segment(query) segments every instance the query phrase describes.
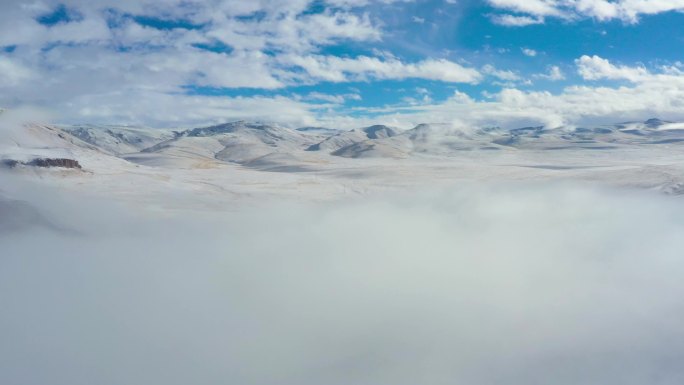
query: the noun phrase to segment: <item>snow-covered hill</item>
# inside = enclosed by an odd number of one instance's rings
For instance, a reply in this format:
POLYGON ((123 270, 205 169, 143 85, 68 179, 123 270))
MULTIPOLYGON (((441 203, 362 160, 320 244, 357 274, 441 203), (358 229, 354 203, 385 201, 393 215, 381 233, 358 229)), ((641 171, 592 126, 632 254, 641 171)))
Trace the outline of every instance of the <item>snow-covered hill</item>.
MULTIPOLYGON (((316 128, 293 129, 271 124, 239 122, 181 130, 110 126, 56 126, 33 124, 0 129, 0 159, 5 167, 27 169, 74 167, 69 173, 84 173, 98 177, 102 175, 137 175, 144 180, 151 177, 169 181, 175 180, 190 189, 198 189, 198 183, 224 190, 236 179, 226 180, 221 172, 243 170, 255 178, 254 171, 278 173, 293 183, 307 177, 306 185, 322 186, 323 180, 333 181, 326 189, 349 191, 349 184, 410 184, 421 178, 499 179, 522 178, 572 178, 660 189, 676 195, 684 191, 684 173, 681 169, 684 141, 684 124, 651 119, 646 121, 593 127, 524 127, 510 130, 494 127, 464 129, 445 124, 422 124, 405 131, 379 125, 347 131, 316 128), (345 181, 342 187, 335 187, 341 181, 345 181), (202 175, 199 183, 195 175, 202 175)), ((260 176, 256 180, 273 178, 273 174, 260 176)), ((365 191, 365 187, 355 187, 350 191, 365 191)))
POLYGON ((150 154, 165 155, 175 157, 195 157, 235 163, 245 163, 273 153, 291 153, 304 150, 320 137, 316 135, 310 135, 291 129, 274 125, 256 124, 242 121, 213 126, 197 128, 178 133, 174 138, 163 141, 141 151, 150 154))
POLYGON ((78 125, 76 126, 58 126, 63 130, 80 139, 85 142, 89 143, 107 152, 117 155, 121 155, 139 152, 147 148, 155 145, 163 141, 173 139, 178 133, 172 130, 142 128, 144 127, 112 126, 78 125))
POLYGON ((485 128, 466 130, 460 129, 444 124, 421 124, 410 130, 372 138, 361 131, 352 131, 334 135, 309 150, 329 151, 334 155, 352 158, 375 157, 403 158, 420 155, 449 157, 464 151, 539 150, 551 151, 556 150, 606 150, 644 146, 661 145, 673 145, 684 141, 684 124, 651 119, 644 122, 620 124, 590 128, 564 127, 553 128, 539 127, 525 127, 509 130, 497 128, 485 128))
POLYGON ((292 158, 311 158, 315 152, 319 157, 330 155, 349 158, 405 158, 413 156, 449 157, 464 151, 525 150, 607 150, 625 147, 664 145, 674 145, 684 141, 684 124, 653 119, 642 122, 632 122, 588 128, 580 127, 526 127, 509 130, 490 128, 459 129, 446 124, 421 124, 405 132, 382 124, 348 131, 308 127, 295 130, 282 126, 242 121, 185 130, 155 129, 138 127, 81 125, 73 126, 28 125, 22 130, 14 130, 4 134, 4 155, 33 149, 38 152, 51 148, 68 152, 76 148, 100 152, 143 164, 162 164, 165 158, 171 165, 191 161, 228 162, 242 164, 256 164, 255 160, 274 154, 287 154, 292 158))
MULTIPOLYGON (((361 150, 376 147, 374 142, 368 142, 380 139, 388 139, 399 135, 402 133, 399 129, 383 125, 375 125, 373 126, 335 133, 324 140, 309 147, 308 151, 321 151, 341 156, 352 157, 363 157, 359 155, 368 153, 368 151, 361 150)), ((384 147, 381 143, 377 147, 384 147)), ((392 156, 388 151, 387 155, 392 156)))

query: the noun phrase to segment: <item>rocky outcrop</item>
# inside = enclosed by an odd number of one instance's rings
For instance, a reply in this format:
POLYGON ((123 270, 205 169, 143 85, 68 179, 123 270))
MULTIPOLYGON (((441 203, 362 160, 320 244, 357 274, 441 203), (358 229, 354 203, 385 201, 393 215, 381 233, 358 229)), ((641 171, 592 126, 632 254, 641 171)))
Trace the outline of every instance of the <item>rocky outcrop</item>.
POLYGON ((27 165, 39 167, 43 167, 48 168, 52 167, 71 168, 82 169, 82 168, 78 161, 73 159, 61 158, 37 158, 27 163, 27 165))
POLYGON ((5 167, 14 168, 20 165, 32 166, 36 167, 49 168, 57 167, 61 168, 76 169, 82 169, 82 167, 78 161, 73 159, 63 158, 36 158, 30 161, 26 162, 9 159, 3 160, 2 163, 5 167))

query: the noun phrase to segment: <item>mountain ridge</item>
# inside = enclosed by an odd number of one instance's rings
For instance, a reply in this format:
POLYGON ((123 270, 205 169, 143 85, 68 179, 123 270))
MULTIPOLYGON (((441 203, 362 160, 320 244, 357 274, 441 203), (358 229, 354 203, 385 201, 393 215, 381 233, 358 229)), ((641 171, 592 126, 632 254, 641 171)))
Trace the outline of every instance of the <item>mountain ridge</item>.
MULTIPOLYGON (((276 166, 278 161, 300 164, 325 162, 328 156, 354 159, 365 158, 403 159, 416 156, 451 157, 463 151, 518 151, 607 150, 633 146, 674 145, 684 142, 684 124, 653 118, 641 122, 628 122, 592 127, 555 127, 533 126, 508 129, 493 127, 461 129, 448 124, 434 123, 423 123, 407 130, 385 125, 374 125, 346 131, 321 127, 308 127, 294 129, 274 124, 241 120, 203 127, 184 129, 155 129, 140 127, 109 125, 104 126, 92 125, 59 126, 29 125, 34 137, 55 137, 33 147, 80 149, 99 152, 141 165, 184 165, 191 168, 199 164, 227 162, 252 167, 276 166)), ((68 158, 62 154, 56 158, 68 158)))

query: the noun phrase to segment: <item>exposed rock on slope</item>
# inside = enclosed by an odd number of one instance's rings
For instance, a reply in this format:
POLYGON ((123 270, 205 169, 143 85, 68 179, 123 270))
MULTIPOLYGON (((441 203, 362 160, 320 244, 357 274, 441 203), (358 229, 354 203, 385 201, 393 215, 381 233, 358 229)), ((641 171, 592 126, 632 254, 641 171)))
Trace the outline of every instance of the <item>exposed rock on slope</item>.
POLYGON ((77 160, 64 158, 36 158, 29 161, 21 161, 13 159, 5 159, 1 163, 10 168, 14 168, 21 165, 48 168, 58 167, 59 168, 78 169, 82 169, 81 165, 77 160))
POLYGON ((71 168, 80 169, 82 168, 80 164, 77 160, 72 159, 60 158, 36 158, 26 164, 32 166, 49 168, 52 167, 71 168))

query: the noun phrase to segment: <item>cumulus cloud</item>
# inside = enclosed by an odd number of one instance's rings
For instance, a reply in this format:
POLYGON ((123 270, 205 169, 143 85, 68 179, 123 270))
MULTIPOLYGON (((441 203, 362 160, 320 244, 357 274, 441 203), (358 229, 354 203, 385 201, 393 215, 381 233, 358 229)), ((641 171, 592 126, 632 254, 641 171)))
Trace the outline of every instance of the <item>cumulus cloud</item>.
MULTIPOLYGON (((276 205, 213 213, 183 211, 182 217, 157 218, 145 211, 128 212, 125 208, 30 186, 23 197, 61 225, 78 231, 66 234, 38 228, 0 236, 4 251, 0 263, 0 338, 0 382, 17 385, 48 383, 56 385, 141 383, 263 384, 484 384, 579 383, 639 385, 657 380, 662 385, 680 385, 684 379, 681 299, 684 294, 682 249, 683 211, 678 199, 565 186, 463 186, 453 190, 325 205, 276 205)), ((22 190, 11 184, 12 194, 22 190)))
MULTIPOLYGON (((334 55, 324 49, 342 42, 379 43, 384 37, 383 22, 370 13, 369 5, 388 4, 393 1, 327 1, 325 9, 311 13, 312 0, 266 0, 258 2, 222 0, 210 3, 178 0, 150 1, 70 0, 64 3, 65 16, 53 15, 60 5, 55 1, 26 2, 13 0, 5 2, 0 19, 0 107, 11 108, 29 105, 48 108, 60 113, 60 122, 91 122, 179 125, 205 124, 233 118, 264 119, 287 124, 341 124, 345 127, 405 118, 407 124, 458 119, 470 124, 502 119, 494 124, 506 125, 531 120, 559 124, 585 121, 603 112, 606 119, 625 114, 645 119, 645 114, 676 118, 681 116, 681 72, 675 65, 657 70, 612 63, 598 56, 583 56, 576 61, 580 76, 587 82, 625 80, 633 84, 622 88, 589 85, 570 87, 559 93, 520 91, 517 86, 531 84, 531 79, 564 80, 560 67, 550 67, 548 73, 531 75, 484 63, 475 67, 462 60, 431 56, 407 59, 379 49, 360 54, 334 55), (253 93, 287 95, 286 88, 328 82, 334 83, 416 79, 454 84, 478 84, 485 81, 504 90, 487 92, 492 100, 474 103, 464 112, 463 102, 423 97, 416 109, 402 110, 405 106, 384 106, 382 111, 361 108, 354 111, 374 116, 375 121, 355 113, 355 118, 334 117, 335 111, 296 95, 244 97, 220 96, 253 93), (647 102, 636 103, 638 92, 648 96, 647 102), (47 16, 52 22, 37 22, 47 16)), ((491 4, 516 13, 491 16, 509 24, 539 22, 548 17, 564 17, 560 3, 549 0, 529 1, 497 0, 491 4)), ((610 3, 638 9, 641 14, 654 9, 632 2, 610 3)), ((338 106, 350 98, 326 98, 338 106)), ((534 55, 533 50, 525 48, 523 53, 534 55)))
MULTIPOLYGON (((515 88, 515 84, 506 84, 500 92, 486 93, 487 100, 476 100, 459 91, 446 101, 418 106, 372 109, 368 111, 374 115, 372 122, 390 122, 406 128, 424 122, 457 122, 461 125, 472 126, 483 126, 494 125, 510 128, 532 125, 544 125, 550 127, 605 124, 628 120, 642 120, 653 116, 676 120, 684 120, 684 74, 678 65, 661 66, 657 72, 638 66, 616 65, 601 57, 586 55, 576 60, 577 72, 588 81, 620 82, 627 81, 627 85, 570 85, 557 94, 546 91, 529 91, 515 88)), ((546 73, 534 75, 533 78, 557 81, 565 79, 563 71, 557 66, 551 66, 546 73)), ((486 68, 481 72, 485 73, 495 71, 486 68)))
POLYGON ((649 71, 642 67, 617 66, 610 63, 610 61, 595 55, 591 56, 585 55, 576 60, 579 74, 586 80, 598 80, 602 79, 638 81, 650 76, 649 71))
MULTIPOLYGON (((380 59, 371 57, 343 58, 319 55, 282 57, 302 69, 298 75, 297 82, 313 82, 321 80, 336 82, 419 77, 425 79, 450 79, 455 82, 480 81, 478 76, 487 76, 506 82, 502 91, 489 93, 487 100, 476 100, 458 91, 454 97, 441 101, 421 96, 420 101, 405 99, 407 106, 387 106, 380 109, 358 107, 356 117, 342 117, 320 100, 339 105, 355 98, 337 94, 325 96, 320 92, 312 97, 283 96, 235 97, 190 94, 170 83, 165 87, 155 87, 171 79, 193 79, 201 84, 208 84, 209 80, 239 83, 243 80, 228 73, 187 74, 184 69, 191 68, 192 64, 158 58, 159 62, 138 75, 133 71, 127 76, 139 83, 137 87, 130 86, 111 89, 105 85, 116 80, 115 74, 108 75, 106 82, 99 82, 100 76, 88 71, 65 70, 62 76, 74 82, 61 82, 57 79, 46 79, 29 72, 25 81, 41 88, 43 97, 50 101, 42 105, 42 99, 35 99, 35 104, 47 106, 70 122, 146 124, 156 126, 182 126, 206 124, 238 119, 274 121, 291 126, 320 125, 342 128, 353 128, 378 123, 409 127, 426 122, 451 122, 455 120, 470 126, 495 125, 511 128, 523 125, 546 125, 550 126, 612 123, 629 119, 644 119, 655 116, 673 120, 684 119, 684 76, 676 65, 650 70, 637 66, 617 65, 599 56, 584 56, 577 59, 577 72, 588 81, 628 81, 626 85, 594 85, 568 86, 558 93, 519 90, 514 83, 521 82, 520 75, 488 65, 478 71, 470 70, 455 63, 437 60, 407 63, 395 58, 380 59)), ((80 48, 74 47, 69 55, 72 62, 83 61, 83 68, 99 67, 85 51, 78 55, 80 48)), ((537 74, 531 78, 553 81, 563 80, 566 76, 559 67, 551 66, 547 73, 537 74)), ((291 79, 276 80, 264 75, 264 85, 278 86, 279 82, 295 81, 291 79)), ((260 67, 245 60, 245 73, 256 73, 260 67)), ((223 54, 203 53, 205 60, 224 60, 223 54)), ((120 63, 121 69, 138 64, 133 55, 130 61, 120 63)), ((28 97, 33 93, 22 94, 18 89, 12 97, 28 97)))
MULTIPOLYGON (((312 0, 247 2, 240 0, 219 0, 210 2, 177 0, 151 1, 71 0, 63 2, 44 0, 31 3, 11 0, 4 3, 0 21, 0 107, 15 108, 25 105, 46 107, 61 111, 64 122, 91 120, 112 122, 124 116, 146 125, 161 122, 155 117, 169 113, 172 123, 177 121, 167 106, 193 106, 198 99, 209 102, 199 110, 219 112, 205 117, 205 122, 244 114, 244 110, 232 111, 215 110, 212 106, 244 104, 245 99, 228 97, 222 103, 211 97, 195 97, 201 90, 248 89, 274 90, 329 81, 338 82, 414 78, 453 83, 477 83, 480 78, 479 71, 445 59, 426 59, 407 62, 392 56, 363 56, 354 57, 326 56, 319 52, 326 47, 346 42, 379 42, 383 36, 382 21, 368 13, 368 6, 408 1, 404 0, 332 0, 321 3, 312 0), (111 105, 94 105, 95 101, 108 102, 111 105), (138 104, 150 109, 143 113, 138 104), (324 8, 311 12, 321 4, 324 8)), ((276 100, 285 108, 296 105, 292 113, 301 113, 302 120, 307 120, 319 106, 281 98, 256 97, 250 103, 276 100)), ((195 123, 196 111, 183 111, 190 117, 185 124, 195 123)))

